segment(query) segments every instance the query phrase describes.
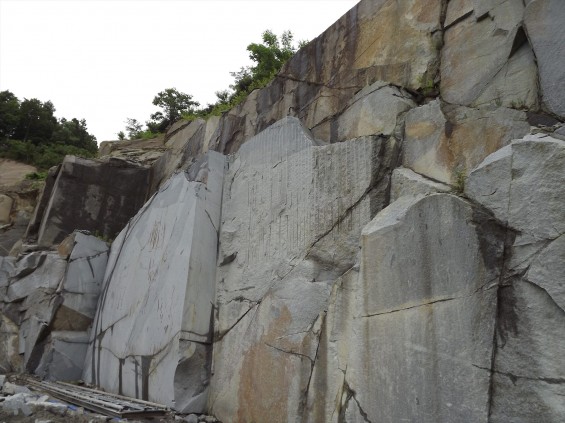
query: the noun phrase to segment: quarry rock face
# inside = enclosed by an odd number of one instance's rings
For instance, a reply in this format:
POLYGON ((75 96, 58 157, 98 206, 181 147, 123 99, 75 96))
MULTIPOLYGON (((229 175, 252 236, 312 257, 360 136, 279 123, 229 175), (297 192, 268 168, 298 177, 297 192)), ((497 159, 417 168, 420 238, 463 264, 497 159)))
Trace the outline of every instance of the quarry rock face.
POLYGON ((197 170, 196 179, 190 180, 184 171, 172 177, 138 213, 113 243, 97 313, 91 331, 91 341, 84 369, 84 379, 113 392, 169 405, 183 412, 203 412, 206 406, 210 373, 213 311, 215 290, 216 256, 225 159, 221 154, 211 152, 206 165, 197 170))
POLYGON ((363 0, 294 56, 265 88, 251 92, 242 103, 220 116, 176 122, 161 141, 149 142, 145 154, 138 144, 103 147, 111 158, 101 162, 70 159, 51 173, 18 257, 0 257, 0 372, 25 370, 50 379, 81 378, 114 393, 162 403, 180 412, 213 414, 224 422, 485 422, 557 423, 563 421, 565 388, 565 212, 565 148, 562 51, 564 6, 557 0, 495 0, 407 1, 363 0), (108 254, 106 243, 79 232, 63 240, 74 228, 86 228, 106 236, 121 230, 108 254))
POLYGON ((562 201, 564 191, 563 164, 565 160, 565 142, 548 136, 528 136, 509 145, 503 153, 490 156, 470 175, 468 195, 491 210, 501 220, 505 221, 517 234, 510 248, 510 259, 499 289, 501 303, 496 334, 496 351, 492 372, 494 391, 492 406, 492 421, 500 422, 521 419, 525 421, 559 421, 565 411, 562 402, 565 361, 559 352, 564 348, 565 324, 564 308, 565 302, 564 264, 565 252, 564 234, 565 217, 562 201), (502 194, 487 195, 498 188, 502 194))
POLYGON ((529 133, 530 127, 524 112, 501 107, 493 110, 443 105, 439 99, 411 110, 406 114, 403 165, 416 172, 443 183, 454 184, 459 174, 465 175, 482 161, 485 157, 508 144, 513 139, 520 138, 529 133))
POLYGON ((528 37, 533 47, 539 69, 539 76, 544 105, 553 113, 561 117, 561 119, 565 118, 565 59, 562 54, 555 54, 562 51, 562 41, 565 37, 565 29, 562 24, 565 17, 565 10, 562 3, 557 0, 537 0, 528 2, 524 15, 524 22, 528 37))
POLYGON ((54 183, 50 190, 43 191, 47 199, 42 215, 36 218, 41 222, 36 232, 28 231, 27 236, 35 239, 38 244, 44 246, 51 246, 59 243, 75 229, 88 230, 110 239, 114 238, 132 216, 136 213, 146 200, 149 171, 146 167, 115 158, 104 161, 97 161, 67 156, 59 169, 54 183))
POLYGON ((370 336, 350 340, 350 360, 344 377, 351 397, 342 411, 354 421, 362 421, 363 412, 370 421, 401 421, 417 415, 420 421, 487 421, 490 374, 482 369, 491 367, 497 299, 497 285, 504 248, 504 233, 462 199, 451 195, 437 194, 426 197, 403 197, 379 214, 363 229, 361 267, 357 290, 362 303, 356 304, 354 318, 354 333, 365 333, 370 336), (488 250, 484 239, 488 237, 488 250))
POLYGON ((32 252, 19 258, 5 257, 0 263, 0 311, 1 319, 0 336, 3 353, 0 357, 0 368, 2 372, 27 371, 51 380, 77 380, 81 378, 88 339, 86 333, 94 316, 108 257, 108 245, 95 237, 76 232, 65 240, 68 248, 66 254, 50 251, 32 252))
POLYGON ((295 118, 286 118, 250 140, 231 158, 224 188, 218 272, 214 352, 214 371, 210 404, 212 412, 222 420, 234 416, 243 421, 271 419, 296 420, 304 413, 304 396, 309 392, 309 383, 319 344, 320 328, 333 282, 355 264, 359 232, 375 211, 383 208, 389 181, 389 168, 396 162, 396 143, 392 138, 362 137, 338 144, 319 147, 295 118), (275 408, 279 417, 272 416, 275 408))

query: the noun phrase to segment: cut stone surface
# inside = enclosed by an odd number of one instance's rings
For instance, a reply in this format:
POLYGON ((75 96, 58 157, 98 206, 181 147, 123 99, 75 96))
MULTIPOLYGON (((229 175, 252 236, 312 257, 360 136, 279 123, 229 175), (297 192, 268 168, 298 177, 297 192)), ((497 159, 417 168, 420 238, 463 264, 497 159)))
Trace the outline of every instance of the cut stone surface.
POLYGON ((565 119, 565 56, 562 52, 565 35, 565 27, 563 23, 565 19, 565 9, 561 0, 533 0, 528 3, 524 15, 524 21, 528 37, 533 47, 539 68, 540 81, 543 102, 548 110, 565 119))
POLYGON ((342 115, 337 119, 338 142, 362 136, 375 135, 383 135, 387 136, 393 134, 399 119, 399 115, 416 106, 408 94, 401 91, 398 88, 386 85, 379 81, 364 89, 355 95, 342 115))
POLYGON ((447 192, 451 191, 451 187, 447 185, 428 179, 406 168, 398 167, 392 172, 391 185, 391 197, 390 201, 393 202, 402 196, 407 195, 415 196, 420 194, 425 195, 441 192, 447 192))
POLYGON ((184 172, 174 175, 130 222, 113 243, 102 294, 93 326, 84 375, 86 380, 112 392, 166 404, 182 412, 203 413, 206 403, 210 365, 212 333, 211 328, 215 288, 216 256, 225 158, 218 153, 210 152, 206 167, 197 172, 200 182, 191 182, 184 172))
POLYGON ((89 340, 89 334, 85 332, 70 331, 64 332, 59 332, 55 331, 50 333, 50 338, 46 344, 46 348, 41 357, 39 364, 35 370, 35 374, 44 380, 59 381, 77 381, 82 379, 83 368, 89 340))
POLYGON ((358 407, 367 421, 395 421, 412 420, 416 415, 421 422, 441 422, 464 421, 487 422, 490 375, 482 369, 491 366, 497 299, 497 283, 503 256, 504 233, 489 218, 458 197, 446 194, 434 194, 426 197, 402 197, 381 212, 363 229, 360 283, 353 333, 367 335, 351 338, 349 347, 352 352, 345 374, 345 381, 350 392, 345 408, 358 407))
POLYGON ((525 4, 520 0, 484 2, 473 1, 473 12, 469 13, 469 2, 453 1, 447 5, 447 15, 451 21, 451 26, 446 29, 444 36, 444 46, 441 51, 441 80, 440 87, 442 98, 449 103, 467 106, 486 104, 503 105, 508 107, 512 103, 525 107, 535 106, 537 99, 537 72, 534 57, 528 44, 522 25, 525 4))
POLYGON ((221 420, 238 419, 244 421, 294 421, 304 414, 304 398, 308 393, 310 379, 317 351, 321 325, 333 282, 354 264, 358 249, 358 239, 361 229, 386 202, 391 167, 396 163, 397 147, 393 138, 366 137, 327 146, 317 146, 308 132, 300 127, 296 119, 287 118, 245 143, 231 159, 224 187, 216 304, 218 310, 215 322, 214 369, 209 410, 221 420))
POLYGON ((565 194, 565 182, 563 176, 563 163, 565 163, 565 142, 542 134, 525 136, 522 140, 516 140, 509 146, 487 157, 481 165, 469 175, 466 192, 469 197, 489 208, 502 221, 507 222, 510 227, 520 232, 522 237, 529 236, 533 242, 545 239, 554 239, 565 232, 565 222, 562 199, 565 194))
POLYGON ((504 108, 488 111, 456 106, 443 106, 436 100, 428 104, 411 110, 406 115, 403 165, 418 173, 438 181, 454 185, 458 178, 458 174, 466 174, 477 166, 485 157, 506 145, 513 139, 520 138, 531 131, 524 112, 504 108))
POLYGON ((509 145, 491 154, 476 168, 469 175, 465 184, 465 194, 470 198, 476 201, 492 211, 499 220, 504 223, 508 223, 508 207, 510 200, 510 184, 512 177, 512 147, 509 145))
MULTIPOLYGON (((57 244, 75 230, 79 229, 91 231, 107 238, 113 238, 145 202, 148 190, 149 172, 147 168, 121 160, 113 159, 103 162, 67 156, 60 169, 47 206, 41 219, 41 224, 37 234, 39 244, 45 246, 57 244)), ((35 236, 31 232, 28 236, 35 236)))

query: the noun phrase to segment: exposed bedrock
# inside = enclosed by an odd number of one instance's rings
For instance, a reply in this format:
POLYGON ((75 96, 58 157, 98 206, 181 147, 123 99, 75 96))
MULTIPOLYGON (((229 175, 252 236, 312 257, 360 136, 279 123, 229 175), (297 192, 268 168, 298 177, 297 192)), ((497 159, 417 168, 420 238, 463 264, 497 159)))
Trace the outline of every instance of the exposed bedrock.
POLYGON ((362 137, 338 144, 317 146, 315 141, 296 118, 286 118, 245 143, 237 154, 230 158, 229 170, 225 180, 217 280, 217 307, 215 323, 214 362, 210 411, 225 421, 298 421, 305 412, 304 406, 319 345, 320 328, 334 281, 355 264, 358 251, 358 238, 362 228, 386 203, 391 169, 397 158, 397 144, 393 137, 362 137))
POLYGON ((19 258, 5 257, 0 262, 0 347, 2 351, 0 358, 0 372, 26 371, 51 380, 77 380, 81 378, 84 359, 88 342, 87 332, 94 316, 108 257, 108 247, 106 243, 94 237, 76 231, 66 239, 57 252, 47 251, 29 253, 19 258))
POLYGON ((468 196, 493 211, 496 217, 517 231, 507 262, 507 267, 499 293, 499 304, 493 368, 484 370, 492 375, 491 422, 519 421, 538 421, 557 422, 562 420, 565 410, 562 399, 565 392, 565 359, 563 354, 565 334, 565 214, 562 200, 565 193, 565 180, 562 167, 565 162, 565 142, 548 136, 536 135, 516 141, 496 154, 490 156, 470 175, 466 190, 468 196))
POLYGON ((90 160, 67 155, 61 166, 57 169, 44 190, 34 217, 30 223, 26 236, 29 242, 35 242, 44 247, 49 247, 60 243, 64 238, 75 230, 88 230, 107 239, 113 239, 145 202, 148 190, 149 168, 121 159, 90 160))
POLYGON ((215 292, 216 255, 225 159, 220 153, 210 152, 205 163, 195 170, 193 179, 185 171, 174 175, 148 202, 129 223, 113 243, 98 308, 91 332, 91 341, 85 365, 84 379, 112 392, 162 403, 184 412, 203 412, 206 406, 211 354, 213 307, 215 292))

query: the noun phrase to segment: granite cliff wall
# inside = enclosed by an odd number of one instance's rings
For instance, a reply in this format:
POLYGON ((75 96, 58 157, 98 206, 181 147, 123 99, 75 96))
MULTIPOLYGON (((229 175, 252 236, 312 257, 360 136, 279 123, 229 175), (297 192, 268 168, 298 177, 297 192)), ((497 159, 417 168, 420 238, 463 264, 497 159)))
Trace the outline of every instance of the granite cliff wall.
MULTIPOLYGON (((96 312, 88 305, 83 327, 77 328, 84 379, 113 392, 164 403, 183 413, 212 413, 223 421, 383 422, 394 421, 445 422, 560 422, 565 414, 565 343, 565 205, 565 49, 565 5, 558 0, 495 0, 407 1, 364 0, 293 57, 271 83, 222 116, 176 123, 162 141, 145 146, 115 144, 104 146, 110 155, 138 163, 123 162, 116 171, 136 175, 135 190, 89 179, 87 190, 71 157, 38 208, 33 223, 47 249, 74 229, 123 228, 113 243, 106 263, 92 271, 96 312), (112 193, 112 213, 92 213, 107 210, 105 193, 112 193), (81 192, 75 202, 56 193, 81 192), (64 218, 74 209, 85 221, 64 218)), ((69 351, 54 322, 37 334, 30 311, 46 301, 32 297, 34 275, 44 267, 23 264, 37 259, 34 245, 24 244, 20 256, 0 262, 1 335, 6 352, 0 366, 25 369, 52 378, 73 378, 77 372, 58 372, 59 356, 69 351), (32 289, 16 298, 14 293, 20 285, 32 289)), ((63 286, 44 281, 35 288, 60 291, 63 286)), ((50 323, 61 309, 48 308, 50 323)), ((66 259, 53 257, 64 271, 66 259)), ((109 164, 88 162, 97 169, 109 164)), ((88 291, 73 292, 80 299, 88 291)))

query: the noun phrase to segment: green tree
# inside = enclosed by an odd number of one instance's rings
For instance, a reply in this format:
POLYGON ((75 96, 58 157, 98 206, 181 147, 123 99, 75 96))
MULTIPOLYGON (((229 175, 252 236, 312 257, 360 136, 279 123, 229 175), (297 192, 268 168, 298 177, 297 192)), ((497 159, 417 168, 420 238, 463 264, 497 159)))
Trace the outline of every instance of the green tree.
POLYGON ((20 117, 19 122, 14 134, 14 138, 25 141, 30 141, 36 145, 43 143, 49 143, 56 128, 58 122, 54 115, 55 109, 53 103, 49 101, 43 102, 37 99, 33 98, 31 99, 25 99, 21 102, 20 109, 20 117))
POLYGON ((243 67, 237 72, 230 73, 235 79, 234 84, 230 86, 235 92, 236 95, 241 92, 247 92, 259 86, 266 85, 282 67, 285 62, 297 51, 292 42, 294 37, 291 31, 284 31, 281 36, 280 40, 272 31, 267 30, 262 33, 262 43, 252 43, 247 46, 247 50, 250 58, 256 64, 249 67, 243 67))
POLYGON ((125 133, 123 131, 120 131, 117 133, 118 139, 119 140, 121 141, 125 139, 125 133))
POLYGON ((14 94, 7 90, 0 92, 0 140, 7 139, 13 136, 19 123, 20 117, 20 103, 18 99, 14 94))
POLYGON ((69 145, 84 149, 91 152, 97 152, 97 147, 96 138, 92 135, 88 133, 85 119, 79 120, 75 118, 68 120, 62 117, 54 132, 52 138, 55 143, 69 145))
POLYGON ((199 106, 198 102, 192 100, 193 96, 192 95, 180 92, 175 88, 169 88, 158 93, 153 100, 153 104, 163 109, 151 115, 152 122, 147 125, 152 131, 151 126, 152 124, 154 128, 158 127, 161 131, 165 129, 181 118, 182 114, 192 114, 196 112, 195 108, 199 106))
POLYGON ((133 140, 138 138, 142 131, 142 124, 134 118, 127 118, 126 123, 126 130, 128 133, 129 139, 133 140))

